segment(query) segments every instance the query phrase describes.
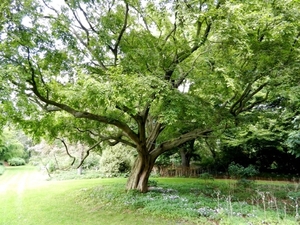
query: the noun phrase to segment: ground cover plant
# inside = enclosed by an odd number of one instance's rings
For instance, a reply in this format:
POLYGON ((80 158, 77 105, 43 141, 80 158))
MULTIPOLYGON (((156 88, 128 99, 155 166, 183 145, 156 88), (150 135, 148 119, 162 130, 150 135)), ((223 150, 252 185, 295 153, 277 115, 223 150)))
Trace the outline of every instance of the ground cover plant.
POLYGON ((67 224, 125 224, 183 224, 187 225, 192 224, 298 224, 299 214, 298 210, 300 182, 296 179, 292 182, 270 182, 264 181, 254 182, 254 185, 246 188, 234 180, 227 180, 192 178, 151 178, 150 186, 148 193, 141 193, 137 191, 125 191, 126 178, 83 179, 58 181, 54 179, 47 182, 47 175, 42 175, 33 167, 20 167, 8 167, 5 173, 0 178, 0 196, 2 203, 0 207, 0 224, 6 225, 23 224, 67 224))
POLYGON ((294 224, 298 224, 298 201, 297 197, 290 197, 296 188, 295 184, 273 183, 264 184, 259 182, 254 189, 247 189, 237 186, 236 181, 228 180, 217 180, 209 183, 201 181, 197 179, 179 178, 160 178, 155 180, 157 183, 157 187, 153 187, 148 193, 144 194, 134 191, 129 192, 125 195, 119 195, 117 190, 110 192, 99 192, 101 186, 87 191, 87 196, 92 197, 96 201, 103 201, 109 195, 109 203, 113 202, 117 205, 126 205, 131 210, 172 219, 179 218, 183 218, 196 224, 294 224))

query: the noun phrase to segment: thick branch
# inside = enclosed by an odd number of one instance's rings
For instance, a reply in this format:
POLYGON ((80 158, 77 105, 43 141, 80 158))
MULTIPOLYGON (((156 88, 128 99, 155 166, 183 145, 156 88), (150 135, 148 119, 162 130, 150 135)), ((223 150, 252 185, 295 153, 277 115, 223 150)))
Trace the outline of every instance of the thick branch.
POLYGON ((155 145, 155 140, 156 142, 157 138, 162 131, 163 131, 164 127, 161 123, 156 122, 147 139, 146 142, 147 149, 150 151, 154 149, 155 145))
POLYGON ((265 87, 268 83, 266 83, 268 82, 264 83, 257 88, 255 90, 251 91, 252 87, 252 84, 249 83, 243 93, 237 101, 232 105, 230 109, 230 113, 234 116, 236 116, 241 113, 251 109, 256 105, 261 103, 267 99, 268 97, 268 92, 266 95, 262 100, 256 101, 247 106, 246 105, 253 97, 255 95, 265 87))
POLYGON ((195 129, 195 130, 189 132, 181 135, 178 138, 171 140, 165 142, 160 144, 160 145, 151 152, 151 156, 152 154, 154 158, 158 157, 159 155, 163 153, 181 145, 188 141, 201 137, 206 137, 214 130, 210 129, 203 130, 199 129, 195 129))
POLYGON ((242 109, 241 112, 249 111, 250 110, 256 106, 264 102, 268 99, 269 92, 267 92, 267 93, 263 99, 259 100, 254 102, 248 106, 242 109))

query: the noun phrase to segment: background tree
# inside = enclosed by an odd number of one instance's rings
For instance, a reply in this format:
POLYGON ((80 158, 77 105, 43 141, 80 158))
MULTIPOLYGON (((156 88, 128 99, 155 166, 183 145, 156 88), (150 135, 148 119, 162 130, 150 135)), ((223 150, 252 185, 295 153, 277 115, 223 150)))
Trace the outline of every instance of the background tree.
POLYGON ((28 159, 28 154, 27 147, 25 143, 23 145, 22 141, 22 137, 23 137, 22 133, 15 130, 10 129, 7 127, 5 127, 0 136, 0 160, 7 161, 10 159, 15 158, 19 158, 28 159))
POLYGON ((250 115, 255 106, 265 101, 271 93, 282 87, 293 85, 298 72, 299 5, 293 1, 285 2, 280 1, 262 2, 255 0, 245 3, 241 1, 212 0, 186 2, 188 1, 88 1, 72 0, 58 4, 47 0, 39 1, 31 0, 13 1, 9 5, 5 5, 1 19, 0 72, 7 95, 1 95, 2 108, 7 116, 28 132, 34 133, 38 137, 54 138, 67 136, 71 142, 79 141, 96 148, 103 142, 113 145, 120 143, 136 148, 137 156, 126 188, 147 191, 147 182, 156 158, 160 155, 187 142, 202 136, 206 137, 212 133, 219 134, 227 127, 238 125, 241 119, 250 115), (179 91, 184 83, 190 84, 190 89, 186 91, 179 91))

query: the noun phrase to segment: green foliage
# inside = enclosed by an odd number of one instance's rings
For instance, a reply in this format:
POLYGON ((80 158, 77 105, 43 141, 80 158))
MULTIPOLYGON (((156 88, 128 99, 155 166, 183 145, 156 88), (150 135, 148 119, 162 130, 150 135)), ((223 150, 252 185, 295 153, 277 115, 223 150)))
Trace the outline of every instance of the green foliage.
POLYGON ((130 170, 133 163, 134 155, 134 149, 121 145, 117 145, 115 146, 106 148, 102 153, 99 166, 100 168, 99 172, 105 176, 106 177, 115 177, 120 175, 121 174, 128 173, 130 170))
POLYGON ((77 170, 75 169, 72 170, 65 171, 59 170, 55 171, 55 173, 51 174, 51 180, 73 180, 86 179, 90 179, 103 178, 99 171, 93 170, 84 170, 82 174, 79 175, 77 170))
POLYGON ((213 181, 214 179, 213 175, 207 172, 205 173, 200 174, 199 178, 207 181, 213 181))
POLYGON ((11 166, 21 166, 26 164, 25 160, 22 158, 15 157, 13 158, 12 158, 8 160, 8 164, 11 166))
POLYGON ((158 185, 158 184, 157 180, 148 180, 148 186, 151 187, 157 187, 158 185))
POLYGON ((10 128, 6 127, 0 135, 0 160, 4 160, 6 161, 11 158, 16 157, 26 157, 25 147, 21 139, 22 137, 22 133, 10 128))
POLYGON ((299 130, 300 126, 300 118, 298 114, 292 121, 293 129, 288 135, 287 140, 286 138, 285 144, 288 146, 289 150, 290 153, 296 156, 297 159, 300 155, 300 134, 299 130))
POLYGON ((246 167, 244 167, 240 165, 233 162, 228 166, 228 172, 231 177, 238 179, 244 179, 252 177, 258 174, 259 171, 252 165, 250 165, 246 167))

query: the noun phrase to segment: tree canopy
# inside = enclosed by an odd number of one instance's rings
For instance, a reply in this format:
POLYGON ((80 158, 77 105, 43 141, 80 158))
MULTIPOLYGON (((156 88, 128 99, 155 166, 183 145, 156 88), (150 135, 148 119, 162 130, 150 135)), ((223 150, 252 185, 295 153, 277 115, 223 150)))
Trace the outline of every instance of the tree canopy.
POLYGON ((184 1, 154 0, 148 1, 126 0, 107 1, 91 0, 70 0, 62 2, 47 0, 13 0, 1 2, 0 35, 1 110, 5 120, 11 120, 35 136, 48 138, 67 137, 71 140, 84 142, 95 148, 105 143, 112 145, 120 143, 136 148, 138 155, 126 188, 146 191, 148 178, 156 158, 163 153, 194 139, 211 135, 217 135, 225 130, 251 118, 258 118, 259 108, 267 99, 290 95, 293 91, 299 93, 299 65, 300 9, 298 1, 235 1, 217 0, 184 1))

